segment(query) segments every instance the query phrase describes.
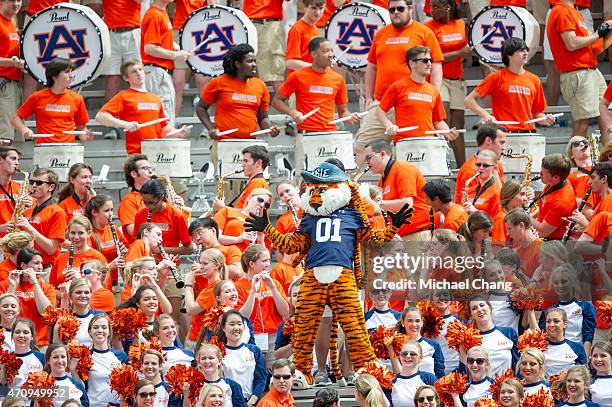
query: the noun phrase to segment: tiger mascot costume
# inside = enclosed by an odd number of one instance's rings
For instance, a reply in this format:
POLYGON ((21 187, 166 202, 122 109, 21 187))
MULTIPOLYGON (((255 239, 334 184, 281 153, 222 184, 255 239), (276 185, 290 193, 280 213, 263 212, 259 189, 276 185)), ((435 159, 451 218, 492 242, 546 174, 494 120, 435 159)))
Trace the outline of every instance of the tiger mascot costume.
POLYGON ((376 230, 371 226, 356 184, 349 182, 349 176, 333 164, 323 162, 311 172, 302 170, 301 175, 307 184, 305 193, 301 196, 304 216, 296 232, 286 235, 282 234, 271 225, 266 211, 260 216, 251 213, 245 224, 247 231, 262 231, 280 251, 286 253, 307 253, 305 270, 298 295, 293 342, 294 362, 298 371, 299 387, 306 388, 315 384, 311 373, 313 362, 313 348, 325 305, 329 305, 335 318, 340 324, 345 334, 352 363, 357 370, 366 363, 377 360, 369 340, 363 312, 359 301, 357 285, 361 277, 354 272, 354 254, 359 252, 358 243, 369 240, 379 242, 389 241, 394 237, 398 228, 409 223, 408 219, 412 216, 412 209, 406 205, 396 213, 387 212, 390 221, 385 230, 376 230))

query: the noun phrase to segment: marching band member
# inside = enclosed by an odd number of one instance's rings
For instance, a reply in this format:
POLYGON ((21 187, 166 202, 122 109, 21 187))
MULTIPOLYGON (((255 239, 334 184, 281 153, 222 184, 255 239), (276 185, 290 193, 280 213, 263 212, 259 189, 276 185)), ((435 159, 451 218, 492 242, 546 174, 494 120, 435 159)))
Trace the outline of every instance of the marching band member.
MULTIPOLYGON (((431 75, 432 61, 429 48, 421 46, 416 46, 406 50, 405 59, 410 73, 409 77, 400 79, 392 83, 385 91, 375 112, 378 119, 385 127, 385 134, 392 136, 393 143, 403 139, 423 135, 425 131, 438 130, 450 130, 445 120, 446 115, 440 93, 437 87, 426 81, 427 77, 431 75), (395 109, 395 125, 387 116, 391 108, 395 109), (418 125, 417 129, 397 133, 398 129, 418 125)), ((450 140, 456 139, 459 134, 454 128, 445 137, 450 140)))
POLYGON ((536 269, 540 266, 540 255, 543 242, 539 237, 535 235, 531 226, 531 218, 527 212, 521 208, 516 208, 509 211, 504 217, 505 226, 513 249, 520 258, 522 266, 522 272, 529 278, 533 277, 536 269))
POLYGON ((319 36, 318 27, 318 23, 323 15, 326 4, 326 0, 306 0, 302 2, 304 7, 304 15, 288 30, 286 45, 285 62, 287 69, 287 75, 301 68, 310 66, 314 60, 309 50, 309 44, 312 39, 319 36))
MULTIPOLYGON (((92 309, 90 303, 92 290, 87 279, 80 277, 71 280, 68 288, 65 284, 60 291, 61 295, 60 303, 62 308, 68 309, 77 317, 80 322, 79 328, 76 334, 75 339, 81 344, 91 347, 93 342, 88 332, 88 326, 93 317, 102 312, 92 309)), ((56 343, 60 342, 56 325, 53 331, 53 338, 52 342, 56 343)))
POLYGON ((576 171, 571 172, 567 179, 573 190, 577 200, 577 204, 579 205, 582 198, 589 188, 589 184, 590 176, 595 157, 592 157, 592 153, 587 138, 580 136, 574 136, 567 142, 567 156, 570 160, 572 167, 577 167, 576 171))
POLYGON ((480 152, 477 157, 474 165, 477 170, 478 174, 475 191, 473 196, 468 194, 468 201, 463 203, 464 207, 468 213, 472 213, 477 210, 485 211, 492 218, 501 210, 500 199, 500 180, 496 179, 495 175, 495 171, 498 161, 498 157, 494 152, 485 150, 480 152))
MULTIPOLYGON (((123 292, 121 294, 121 300, 125 302, 132 296, 135 295, 139 287, 146 284, 147 282, 152 281, 162 287, 164 286, 169 271, 168 262, 164 259, 158 266, 153 257, 143 257, 136 260, 129 265, 123 292)), ((153 286, 152 282, 150 285, 153 286)))
MULTIPOLYGON (((20 56, 20 38, 15 24, 13 20, 20 10, 22 5, 22 0, 4 0, 0 2, 0 43, 5 44, 0 50, 0 134, 6 139, 11 140, 15 140, 15 134, 14 129, 10 124, 10 119, 19 106, 19 102, 21 98, 21 91, 19 83, 22 77, 21 71, 24 69, 24 61, 20 56)), ((16 141, 23 141, 19 134, 16 141)))
POLYGON ((498 247, 506 245, 510 238, 505 225, 505 215, 510 211, 516 208, 522 208, 526 207, 528 203, 527 194, 520 183, 511 179, 509 182, 504 183, 499 192, 500 204, 501 208, 497 213, 493 215, 492 241, 494 245, 498 247))
MULTIPOLYGON (((466 186, 467 181, 478 173, 475 166, 476 161, 480 152, 489 150, 495 153, 498 158, 501 157, 506 140, 506 134, 502 128, 493 124, 486 124, 479 127, 476 137, 478 149, 476 154, 469 157, 465 163, 461 167, 457 175, 455 197, 454 201, 459 204, 463 204, 462 199, 462 193, 465 189, 469 197, 473 195, 476 187, 475 182, 466 186)), ((498 179, 503 182, 504 178, 503 168, 501 161, 497 161, 497 169, 498 179)))
POLYGON ((141 225, 136 236, 137 238, 130 246, 125 256, 125 262, 133 262, 145 257, 151 256, 152 251, 158 248, 161 243, 162 245, 162 230, 156 223, 146 222, 141 225))
POLYGON ((148 160, 147 156, 140 154, 134 154, 129 156, 124 165, 123 170, 125 180, 131 191, 124 196, 121 201, 118 208, 117 214, 121 223, 124 236, 130 244, 136 239, 135 235, 138 231, 134 229, 134 221, 136 213, 143 205, 140 190, 146 181, 152 179, 154 169, 148 160))
MULTIPOLYGON (((572 188, 566 180, 570 172, 571 164, 568 158, 560 154, 550 154, 543 158, 540 172, 542 181, 546 186, 544 189, 543 194, 539 196, 535 202, 540 201, 539 211, 532 213, 532 225, 537 231, 540 237, 547 239, 561 239, 567 227, 567 222, 565 219, 570 216, 576 207, 576 200, 572 188)), ((533 200, 530 207, 534 204, 533 200)))
MULTIPOLYGON (((240 264, 240 259, 242 255, 242 251, 236 245, 222 245, 219 241, 219 237, 220 231, 217 222, 212 218, 200 218, 193 221, 189 227, 189 233, 193 241, 197 245, 201 245, 203 251, 210 249, 215 249, 221 252, 224 257, 224 262, 228 277, 235 279, 245 276, 240 264)), ((196 293, 205 286, 205 279, 196 277, 196 283, 194 289, 194 293, 196 293)))
POLYGON ((484 123, 495 123, 495 121, 515 121, 519 123, 504 125, 511 132, 536 132, 534 123, 523 123, 534 118, 542 118, 541 123, 548 126, 555 122, 555 117, 543 113, 547 107, 543 87, 538 77, 523 68, 527 64, 529 48, 523 39, 512 37, 502 43, 501 55, 505 68, 487 75, 483 80, 465 99, 465 106, 482 118, 484 123), (488 113, 478 104, 477 100, 490 95, 493 110, 492 115, 488 113))
POLYGON ((584 214, 575 209, 570 218, 585 229, 578 240, 581 243, 576 245, 575 249, 579 254, 586 255, 598 255, 600 250, 597 245, 602 243, 606 236, 611 233, 612 225, 612 221, 608 214, 612 213, 612 164, 609 162, 599 162, 594 165, 590 177, 590 182, 591 196, 595 195, 597 197, 592 201, 596 201, 592 216, 589 221, 584 214))
MULTIPOLYGON (((13 147, 6 147, 0 146, 0 190, 3 192, 0 195, 0 236, 8 233, 14 226, 11 222, 12 216, 17 204, 16 200, 19 196, 20 188, 21 184, 11 179, 18 170, 21 152, 13 147)), ((26 197, 23 203, 30 207, 33 203, 31 197, 26 197)))
POLYGON ((278 231, 285 234, 293 232, 297 230, 295 215, 297 218, 297 222, 298 224, 303 215, 303 210, 301 202, 299 189, 290 180, 282 180, 277 184, 276 191, 281 202, 288 210, 278 218, 275 226, 278 231), (290 208, 291 205, 295 211, 296 216, 290 208))
MULTIPOLYGON (((512 328, 517 333, 519 329, 519 322, 522 316, 521 312, 517 313, 511 306, 510 292, 502 289, 489 289, 487 291, 489 304, 491 305, 491 318, 494 325, 512 328)), ((495 284, 498 288, 506 283, 511 283, 512 287, 521 286, 523 282, 519 283, 515 282, 515 276, 506 274, 501 262, 495 258, 485 260, 478 276, 482 281, 495 284)))
POLYGON ((537 392, 541 389, 549 392, 549 387, 546 382, 546 361, 544 353, 540 349, 529 347, 522 351, 517 365, 520 376, 524 382, 524 390, 526 395, 532 394, 537 392))
POLYGON ((108 266, 97 260, 91 260, 83 263, 82 262, 81 269, 82 274, 89 284, 91 288, 91 295, 90 304, 93 309, 97 311, 101 311, 110 314, 115 306, 115 298, 112 291, 103 286, 103 284, 109 271, 108 266))
POLYGON ((66 220, 69 222, 74 216, 80 216, 84 214, 87 202, 94 194, 92 193, 93 185, 93 169, 89 164, 81 163, 75 163, 70 168, 68 175, 68 183, 59 192, 58 201, 59 199, 59 206, 66 212, 66 220))
POLYGON ((64 131, 86 131, 78 136, 80 141, 93 140, 93 134, 86 126, 89 121, 86 105, 82 96, 69 89, 74 78, 73 73, 75 66, 70 60, 62 58, 54 58, 45 68, 45 74, 48 88, 33 93, 16 112, 10 121, 16 130, 21 133, 26 140, 32 140, 34 132, 25 125, 24 121, 34 113, 36 117, 36 131, 40 134, 48 134, 53 136, 36 138, 36 144, 51 143, 75 143, 75 136, 71 134, 65 134, 64 131))
MULTIPOLYGON (((121 76, 129 84, 129 88, 114 95, 98 112, 95 118, 102 125, 125 129, 126 147, 127 154, 141 154, 141 140, 163 138, 167 133, 176 130, 171 121, 166 121, 141 127, 140 124, 166 117, 171 113, 167 112, 160 96, 146 90, 151 88, 145 86, 148 76, 156 76, 155 72, 145 74, 145 69, 140 61, 131 59, 121 63, 121 76)), ((173 137, 186 137, 191 131, 184 125, 173 137)), ((161 70, 155 64, 146 66, 161 70)))
POLYGON ((221 387, 225 396, 225 405, 236 407, 246 407, 246 401, 242 393, 242 389, 238 383, 230 378, 221 376, 222 368, 223 370, 222 354, 218 347, 212 344, 204 343, 198 348, 197 355, 198 370, 204 374, 204 384, 213 384, 221 387))
POLYGON ((610 405, 612 402, 612 347, 610 344, 603 342, 598 342, 593 345, 591 351, 590 364, 595 372, 595 376, 592 383, 589 388, 591 399, 594 403, 598 403, 602 406, 610 405))
MULTIPOLYGON (((365 92, 366 104, 368 111, 375 110, 387 89, 396 81, 404 78, 410 74, 405 55, 407 50, 416 46, 423 46, 428 48, 431 54, 431 84, 439 88, 442 81, 442 68, 443 54, 434 33, 427 27, 412 18, 413 8, 412 0, 390 0, 388 6, 392 24, 386 26, 376 32, 369 52, 365 78, 365 92)), ((355 152, 357 156, 358 165, 362 164, 365 147, 371 142, 382 139, 391 141, 390 135, 384 136, 385 126, 379 120, 377 115, 370 114, 365 117, 361 126, 355 137, 355 152)), ((394 121, 393 113, 389 118, 394 121)))
MULTIPOLYGON (((50 376, 54 377, 56 385, 66 389, 67 398, 79 400, 83 407, 89 407, 89 399, 84 385, 76 370, 76 360, 70 357, 64 344, 51 343, 45 353, 45 370, 49 372, 50 376)), ((61 401, 54 401, 54 407, 61 407, 61 401)))
POLYGON ((60 249, 60 245, 64 242, 67 224, 66 213, 63 208, 54 202, 53 195, 59 185, 59 180, 57 175, 54 171, 44 168, 37 168, 30 176, 29 183, 32 189, 31 197, 36 200, 36 205, 29 216, 19 218, 17 222, 17 226, 34 237, 34 248, 42 254, 43 267, 48 273, 55 258, 59 253, 60 249))
POLYGON ((464 237, 471 252, 475 256, 485 254, 486 248, 487 250, 486 241, 492 231, 493 222, 491 217, 484 211, 477 210, 469 215, 467 220, 460 227, 457 233, 463 237, 464 237))
POLYGON ((161 344, 165 362, 165 365, 162 370, 163 375, 166 375, 169 369, 173 366, 180 364, 186 366, 190 366, 194 360, 194 355, 192 351, 187 349, 183 349, 182 345, 177 347, 177 328, 175 323, 171 316, 167 314, 162 314, 155 318, 153 326, 153 334, 158 337, 161 344))
POLYGON ((546 373, 550 376, 556 375, 574 365, 581 365, 586 363, 586 355, 582 344, 571 341, 565 337, 565 333, 567 326, 567 313, 561 308, 549 308, 542 314, 545 318, 545 327, 548 343, 548 347, 544 352, 546 360, 546 373))
POLYGON ((244 175, 248 178, 247 184, 233 200, 226 206, 224 202, 217 199, 213 200, 213 207, 218 210, 224 206, 233 207, 239 209, 244 207, 248 198, 252 194, 253 190, 263 188, 269 190, 269 186, 263 175, 263 173, 270 163, 270 156, 265 146, 258 145, 252 145, 242 149, 242 167, 244 175))
POLYGON ((19 253, 23 248, 28 247, 32 248, 32 243, 33 239, 32 236, 24 232, 13 232, 0 239, 0 246, 5 257, 3 261, 0 264, 0 280, 5 280, 11 271, 17 269, 17 257, 19 253))
POLYGON ((15 344, 14 355, 23 362, 12 383, 7 383, 4 369, 0 369, 0 383, 4 385, 8 385, 10 389, 20 388, 26 381, 29 372, 37 372, 43 370, 44 362, 44 354, 37 350, 36 332, 32 321, 26 318, 18 317, 12 327, 12 338, 15 344))

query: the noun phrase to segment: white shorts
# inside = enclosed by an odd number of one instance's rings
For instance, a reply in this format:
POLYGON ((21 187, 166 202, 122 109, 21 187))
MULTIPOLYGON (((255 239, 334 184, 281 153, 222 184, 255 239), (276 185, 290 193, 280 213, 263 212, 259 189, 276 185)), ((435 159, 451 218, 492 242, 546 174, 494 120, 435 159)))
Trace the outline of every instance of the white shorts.
POLYGON ((160 97, 166 115, 169 119, 170 124, 174 124, 175 118, 175 91, 171 75, 163 68, 151 65, 144 65, 145 77, 145 84, 148 91, 160 97))
POLYGON ((131 30, 118 32, 119 31, 110 31, 111 51, 110 57, 104 70, 101 75, 120 75, 120 68, 123 61, 130 59, 141 60, 140 51, 140 46, 141 32, 140 28, 135 28, 131 30))

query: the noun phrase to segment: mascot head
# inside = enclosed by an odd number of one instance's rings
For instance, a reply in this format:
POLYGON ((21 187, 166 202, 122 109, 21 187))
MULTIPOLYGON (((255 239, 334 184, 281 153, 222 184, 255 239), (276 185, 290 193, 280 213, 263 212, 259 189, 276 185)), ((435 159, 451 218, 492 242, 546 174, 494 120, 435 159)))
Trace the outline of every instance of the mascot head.
POLYGON ((349 178, 347 174, 336 166, 328 162, 322 163, 312 171, 302 171, 301 175, 306 183, 305 193, 301 195, 302 206, 307 214, 314 216, 326 216, 348 205, 351 200, 351 190, 349 186, 349 178))

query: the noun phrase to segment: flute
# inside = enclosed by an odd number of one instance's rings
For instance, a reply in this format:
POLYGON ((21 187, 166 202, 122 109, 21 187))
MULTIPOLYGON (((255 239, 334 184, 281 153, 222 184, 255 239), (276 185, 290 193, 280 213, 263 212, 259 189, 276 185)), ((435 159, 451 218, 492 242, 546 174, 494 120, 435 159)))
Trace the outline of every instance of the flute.
MULTIPOLYGON (((184 287, 185 283, 181 280, 178 278, 176 266, 172 265, 170 268, 172 274, 176 282, 176 287, 180 289, 184 287)), ((158 246, 160 253, 164 259, 170 261, 170 259, 164 247, 161 244, 158 246)))
MULTIPOLYGON (((119 241, 115 226, 112 222, 109 221, 109 225, 113 238, 114 243, 116 248, 117 258, 122 258, 123 256, 119 245, 119 241)), ((124 272, 123 267, 117 266, 117 285, 122 288, 124 287, 124 276, 123 278, 124 272)))
MULTIPOLYGON (((562 243, 566 243, 576 225, 576 222, 572 220, 569 224, 567 229, 562 238, 562 243)), ((577 209, 580 213, 583 210, 591 193, 591 189, 589 188, 586 192, 577 209)))

